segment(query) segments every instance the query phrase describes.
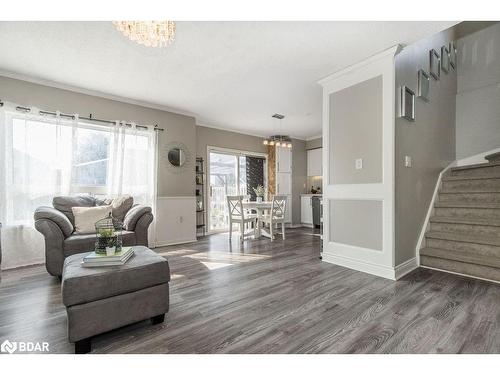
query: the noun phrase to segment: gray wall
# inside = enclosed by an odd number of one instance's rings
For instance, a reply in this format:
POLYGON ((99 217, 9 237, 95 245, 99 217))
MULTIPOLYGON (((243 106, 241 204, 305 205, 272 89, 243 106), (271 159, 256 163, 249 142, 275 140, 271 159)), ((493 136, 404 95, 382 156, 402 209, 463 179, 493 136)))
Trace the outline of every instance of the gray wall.
MULTIPOLYGON (((197 156, 203 157, 206 162, 207 158, 207 146, 212 146, 254 152, 267 153, 267 148, 262 143, 263 139, 259 137, 201 126, 196 126, 196 136, 197 140, 196 151, 197 156)), ((292 221, 295 225, 300 223, 300 198, 299 194, 305 192, 306 174, 306 156, 305 141, 292 139, 292 160, 293 169, 292 180, 292 221)))
POLYGON ((330 202, 330 241, 377 250, 382 250, 383 244, 383 206, 381 201, 369 200, 332 200, 330 202))
POLYGON ((458 159, 484 152, 500 147, 500 22, 458 40, 458 77, 456 119, 456 153, 458 159))
POLYGON ((336 184, 382 183, 382 77, 378 76, 334 93, 330 95, 330 161, 330 183, 336 184), (363 169, 355 169, 355 161, 358 157, 363 159, 363 169))
POLYGON ((33 106, 47 110, 58 110, 64 113, 77 113, 83 116, 88 116, 91 112, 93 117, 114 120, 122 120, 133 121, 139 124, 157 124, 166 130, 159 133, 159 150, 158 183, 157 188, 158 196, 193 196, 195 188, 194 165, 187 168, 182 174, 173 174, 165 164, 169 162, 164 157, 166 145, 170 142, 183 142, 192 154, 196 154, 196 145, 195 118, 186 116, 103 98, 50 87, 0 76, 0 100, 9 101, 25 106, 33 106))
MULTIPOLYGON (((457 79, 455 71, 451 70, 448 74, 441 72, 441 78, 438 82, 431 78, 429 103, 416 97, 416 119, 413 123, 396 116, 395 130, 396 136, 395 147, 395 215, 396 231, 395 235, 396 261, 397 265, 415 256, 415 248, 433 193, 439 173, 455 159, 455 103, 457 79), (404 162, 405 155, 412 156, 413 168, 405 168, 404 162)), ((399 91, 402 84, 417 92, 417 73, 419 69, 429 70, 429 50, 433 48, 440 53, 441 46, 454 39, 454 33, 451 29, 445 31, 406 47, 396 57, 396 109, 399 109, 399 91)))

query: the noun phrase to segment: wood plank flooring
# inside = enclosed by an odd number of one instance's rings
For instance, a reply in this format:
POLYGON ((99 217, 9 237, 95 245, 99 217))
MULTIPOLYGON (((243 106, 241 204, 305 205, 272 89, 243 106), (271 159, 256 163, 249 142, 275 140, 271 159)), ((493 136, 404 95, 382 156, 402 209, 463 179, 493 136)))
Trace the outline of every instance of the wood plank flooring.
MULTIPOLYGON (((288 230, 286 242, 279 239, 272 243, 268 239, 250 240, 241 245, 235 238, 231 247, 225 234, 210 236, 196 243, 162 248, 156 250, 169 259, 172 274, 170 311, 163 324, 152 326, 149 322, 142 322, 99 336, 93 340, 93 353, 500 353, 500 285, 420 268, 396 282, 322 262, 318 258, 319 239, 306 229, 288 230)), ((67 341, 65 311, 61 301, 59 280, 48 275, 42 265, 17 270, 3 271, 0 275, 0 342, 8 338, 12 341, 49 341, 51 353, 72 353, 75 347, 67 341)))

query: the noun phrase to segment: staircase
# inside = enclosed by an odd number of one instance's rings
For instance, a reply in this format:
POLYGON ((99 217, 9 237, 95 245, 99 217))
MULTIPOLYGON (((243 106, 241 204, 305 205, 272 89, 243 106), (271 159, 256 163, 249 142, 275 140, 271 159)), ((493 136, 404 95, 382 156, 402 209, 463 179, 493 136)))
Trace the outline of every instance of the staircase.
POLYGON ((434 206, 434 212, 425 235, 425 247, 420 250, 420 264, 424 266, 500 282, 500 152, 486 157, 487 163, 454 168, 447 172, 443 176, 439 193, 434 206))

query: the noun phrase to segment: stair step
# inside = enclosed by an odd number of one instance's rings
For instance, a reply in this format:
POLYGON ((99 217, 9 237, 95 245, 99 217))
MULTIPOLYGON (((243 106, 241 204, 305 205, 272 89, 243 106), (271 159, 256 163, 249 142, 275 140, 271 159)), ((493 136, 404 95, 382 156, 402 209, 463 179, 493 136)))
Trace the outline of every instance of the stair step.
POLYGON ((473 177, 451 176, 447 176, 442 179, 441 191, 446 192, 500 192, 500 178, 494 178, 490 177, 486 178, 482 177, 473 177))
POLYGON ((433 257, 425 256, 420 256, 420 264, 425 267, 429 267, 442 270, 461 274, 500 282, 500 270, 499 268, 480 265, 433 257))
POLYGON ((425 242, 425 246, 428 247, 444 249, 455 251, 460 251, 465 253, 474 254, 480 254, 486 256, 500 256, 500 246, 489 245, 467 242, 461 242, 453 241, 445 239, 437 238, 426 237, 425 242))
POLYGON ((496 246, 500 247, 500 238, 496 237, 488 236, 477 236, 469 234, 465 234, 446 232, 432 231, 428 231, 425 235, 426 238, 446 240, 449 241, 470 243, 477 244, 496 246))
POLYGON ((467 218, 469 217, 448 217, 434 216, 430 218, 430 222, 443 223, 464 224, 471 225, 492 226, 496 227, 500 227, 500 219, 494 220, 496 219, 467 218))
POLYGON ((444 192, 442 190, 439 194, 439 202, 457 202, 476 203, 496 203, 500 204, 500 192, 444 192))
POLYGON ((457 233, 461 234, 466 233, 476 236, 484 236, 500 238, 500 221, 498 220, 491 221, 477 218, 445 218, 440 217, 430 219, 430 231, 457 233))
POLYGON ((485 156, 485 159, 489 161, 490 162, 500 162, 500 152, 498 152, 485 156))
POLYGON ((455 181, 482 180, 486 180, 490 179, 495 180, 500 180, 500 176, 490 176, 486 175, 476 176, 459 176, 447 175, 442 178, 443 181, 455 181))
POLYGON ((445 177, 481 177, 485 178, 500 177, 500 163, 496 162, 489 162, 478 164, 465 166, 452 168, 449 174, 445 177))
POLYGON ((449 201, 451 202, 445 201, 438 201, 434 203, 434 207, 441 208, 458 208, 481 209, 500 209, 500 203, 478 202, 463 202, 449 201))
POLYGON ((500 256, 485 256, 477 254, 464 253, 464 252, 445 249, 427 247, 420 250, 420 254, 424 256, 434 257, 443 259, 447 259, 467 263, 481 265, 491 267, 500 268, 500 256))

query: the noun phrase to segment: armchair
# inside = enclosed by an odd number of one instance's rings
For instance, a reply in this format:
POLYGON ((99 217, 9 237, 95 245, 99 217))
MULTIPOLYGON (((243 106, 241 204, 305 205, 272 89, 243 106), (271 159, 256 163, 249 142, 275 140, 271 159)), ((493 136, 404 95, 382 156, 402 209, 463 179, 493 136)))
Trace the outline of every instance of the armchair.
MULTIPOLYGON (((45 247, 46 269, 51 275, 61 276, 65 258, 74 254, 92 251, 95 245, 95 234, 75 234, 74 229, 74 218, 71 211, 71 207, 83 206, 90 207, 103 204, 91 196, 78 196, 74 197, 55 197, 53 201, 53 207, 38 207, 34 213, 35 227, 45 238, 45 247)), ((153 220, 151 207, 136 205, 128 209, 124 216, 122 238, 124 246, 132 246, 139 245, 148 246, 148 229, 153 220)))

